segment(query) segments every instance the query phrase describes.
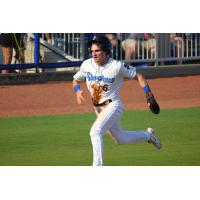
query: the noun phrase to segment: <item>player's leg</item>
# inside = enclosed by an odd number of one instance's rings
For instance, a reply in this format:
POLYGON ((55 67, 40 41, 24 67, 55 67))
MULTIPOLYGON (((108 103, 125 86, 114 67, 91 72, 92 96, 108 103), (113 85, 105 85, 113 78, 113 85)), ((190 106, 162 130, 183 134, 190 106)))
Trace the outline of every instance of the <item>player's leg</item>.
POLYGON ((117 101, 115 101, 106 106, 99 114, 90 131, 90 135, 93 148, 93 166, 102 166, 103 164, 103 153, 104 149, 103 142, 103 134, 113 126, 120 117, 123 112, 122 106, 120 105, 121 103, 117 101))
POLYGON ((150 133, 147 131, 130 131, 126 131, 122 130, 121 126, 120 126, 119 122, 116 122, 109 130, 111 134, 111 135, 115 140, 118 144, 127 144, 137 142, 142 142, 146 141, 146 142, 150 140, 150 133))
POLYGON ((116 122, 109 130, 111 134, 111 137, 119 144, 127 144, 137 142, 148 142, 153 144, 157 149, 161 149, 161 144, 160 139, 155 136, 155 131, 151 128, 149 128, 145 131, 126 131, 122 130, 121 126, 120 126, 119 122, 116 122))

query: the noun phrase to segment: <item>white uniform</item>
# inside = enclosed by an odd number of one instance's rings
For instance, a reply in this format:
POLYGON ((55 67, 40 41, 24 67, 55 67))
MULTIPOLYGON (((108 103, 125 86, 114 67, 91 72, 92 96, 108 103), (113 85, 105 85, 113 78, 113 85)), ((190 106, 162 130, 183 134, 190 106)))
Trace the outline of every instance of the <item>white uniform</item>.
POLYGON ((110 132, 114 140, 119 144, 126 144, 135 142, 140 141, 147 141, 151 138, 149 132, 145 131, 126 131, 122 130, 120 125, 119 120, 124 110, 123 105, 119 97, 120 87, 121 89, 124 77, 132 79, 136 76, 136 68, 110 58, 107 63, 102 66, 97 66, 95 63, 93 58, 90 58, 82 63, 80 70, 73 76, 76 81, 86 81, 88 89, 92 98, 93 104, 100 104, 110 99, 113 101, 107 104, 109 105, 99 106, 95 106, 95 110, 97 114, 97 118, 90 130, 91 141, 93 146, 93 166, 103 166, 103 135, 106 131, 110 132))

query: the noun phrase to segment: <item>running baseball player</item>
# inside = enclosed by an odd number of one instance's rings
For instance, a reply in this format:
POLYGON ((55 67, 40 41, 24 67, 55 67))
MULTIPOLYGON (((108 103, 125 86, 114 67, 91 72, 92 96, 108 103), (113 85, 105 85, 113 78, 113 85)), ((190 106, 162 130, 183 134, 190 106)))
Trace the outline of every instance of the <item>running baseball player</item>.
POLYGON ((124 78, 136 79, 146 95, 148 105, 150 109, 154 114, 158 114, 160 110, 159 107, 147 82, 142 75, 136 72, 136 68, 115 60, 110 57, 111 49, 111 43, 105 36, 100 35, 94 36, 93 40, 89 42, 89 48, 92 58, 85 60, 82 64, 79 71, 74 76, 73 85, 73 89, 76 93, 77 103, 80 104, 84 101, 84 93, 80 87, 79 82, 86 81, 87 87, 91 96, 94 107, 97 117, 91 128, 90 133, 91 140, 93 148, 93 166, 103 166, 103 157, 104 151, 103 136, 108 130, 112 138, 119 144, 126 144, 133 143, 138 141, 152 143, 157 149, 161 149, 161 141, 155 136, 155 132, 152 128, 142 131, 124 131, 120 125, 119 120, 122 115, 124 110, 123 105, 119 97, 119 94, 124 78))

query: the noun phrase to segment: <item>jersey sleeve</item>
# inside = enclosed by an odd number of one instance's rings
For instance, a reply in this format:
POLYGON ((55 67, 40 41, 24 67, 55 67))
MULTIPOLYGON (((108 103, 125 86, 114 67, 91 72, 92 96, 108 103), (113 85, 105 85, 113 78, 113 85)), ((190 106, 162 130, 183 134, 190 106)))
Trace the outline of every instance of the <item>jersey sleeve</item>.
POLYGON ((79 82, 87 80, 86 79, 86 73, 84 69, 84 63, 82 63, 81 67, 80 65, 80 70, 73 76, 74 80, 78 81, 79 82))
POLYGON ((119 62, 119 68, 120 66, 119 70, 119 74, 124 77, 126 78, 133 79, 135 78, 136 74, 136 68, 125 63, 121 62, 119 62))

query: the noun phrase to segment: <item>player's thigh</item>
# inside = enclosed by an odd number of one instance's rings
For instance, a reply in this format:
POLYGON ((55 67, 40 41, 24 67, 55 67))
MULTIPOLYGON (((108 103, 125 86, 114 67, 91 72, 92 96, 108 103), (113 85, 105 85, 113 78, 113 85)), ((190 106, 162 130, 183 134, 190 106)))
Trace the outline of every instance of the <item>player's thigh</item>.
POLYGON ((95 128, 100 129, 102 134, 104 133, 112 127, 113 125, 114 124, 118 122, 123 112, 123 108, 120 104, 112 102, 104 108, 98 116, 94 124, 95 128))

